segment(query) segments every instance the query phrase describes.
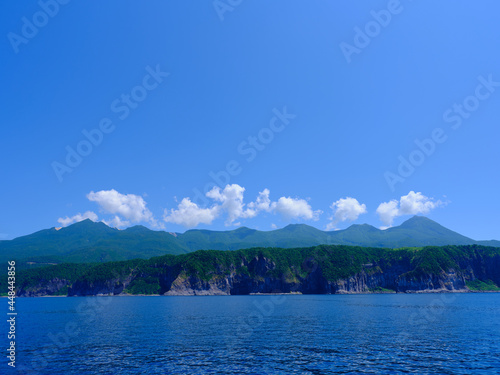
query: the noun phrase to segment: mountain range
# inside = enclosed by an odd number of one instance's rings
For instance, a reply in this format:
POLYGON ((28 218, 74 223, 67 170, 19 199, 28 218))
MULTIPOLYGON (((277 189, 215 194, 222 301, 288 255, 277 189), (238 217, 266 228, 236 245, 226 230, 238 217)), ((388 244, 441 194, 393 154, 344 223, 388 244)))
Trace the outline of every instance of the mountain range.
POLYGON ((189 230, 184 233, 174 233, 162 231, 154 231, 140 225, 121 230, 112 228, 101 222, 94 222, 88 219, 63 228, 54 228, 43 230, 11 240, 0 241, 0 261, 16 260, 21 268, 67 262, 79 263, 117 261, 139 258, 143 259, 168 254, 178 255, 198 250, 235 250, 256 247, 268 247, 291 248, 313 246, 323 244, 395 248, 410 247, 477 244, 487 246, 500 247, 500 241, 477 241, 450 230, 425 217, 415 216, 400 225, 383 231, 367 224, 353 225, 344 230, 332 231, 325 231, 303 224, 291 224, 281 229, 269 231, 261 231, 244 227, 229 231, 189 230))

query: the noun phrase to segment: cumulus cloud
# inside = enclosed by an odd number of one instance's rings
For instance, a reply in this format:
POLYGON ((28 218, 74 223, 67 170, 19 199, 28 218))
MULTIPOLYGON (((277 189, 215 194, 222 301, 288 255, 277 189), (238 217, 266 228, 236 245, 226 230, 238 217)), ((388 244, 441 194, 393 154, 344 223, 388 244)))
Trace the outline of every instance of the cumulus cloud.
POLYGON ((425 196, 420 192, 415 193, 414 191, 410 191, 406 196, 402 196, 399 201, 393 200, 386 202, 380 204, 376 211, 379 216, 381 221, 385 224, 385 228, 392 226, 393 221, 395 217, 406 215, 426 214, 435 208, 436 208, 445 204, 441 200, 435 201, 431 198, 425 196))
POLYGON ((109 220, 102 220, 102 222, 111 227, 120 228, 126 227, 130 226, 130 222, 125 220, 122 220, 119 216, 115 215, 113 219, 109 220))
POLYGON ((146 207, 146 203, 142 197, 134 194, 122 194, 113 189, 109 190, 102 190, 97 192, 91 191, 86 197, 91 201, 96 202, 105 213, 119 215, 131 223, 148 222, 154 225, 157 224, 150 210, 146 207))
POLYGON ((220 215, 220 207, 216 205, 210 208, 201 208, 195 203, 188 198, 184 198, 179 204, 177 209, 171 209, 170 212, 166 209, 164 215, 164 221, 182 225, 186 227, 195 227, 200 224, 210 224, 220 215))
POLYGON ((386 229, 391 226, 395 217, 399 215, 399 206, 398 208, 399 202, 396 200, 390 200, 392 201, 382 203, 379 205, 376 211, 379 216, 380 220, 385 224, 384 229, 386 229))
POLYGON ((83 213, 84 214, 79 213, 71 217, 66 216, 65 218, 60 218, 56 221, 59 223, 64 227, 65 227, 71 224, 82 221, 86 219, 89 219, 95 222, 96 221, 98 220, 98 215, 91 211, 87 211, 83 213))
POLYGON ((249 211, 251 211, 255 212, 255 216, 259 211, 263 211, 270 212, 271 210, 271 201, 269 197, 270 193, 269 189, 265 188, 262 192, 259 192, 259 196, 257 198, 255 202, 252 202, 248 204, 249 211))
POLYGON ((166 222, 170 222, 188 227, 195 227, 199 224, 211 224, 215 219, 224 214, 226 215, 225 225, 240 225, 239 219, 255 218, 260 212, 278 213, 287 219, 296 219, 301 218, 309 220, 317 220, 321 211, 313 211, 311 207, 306 200, 296 198, 282 197, 276 202, 271 202, 269 189, 265 189, 259 193, 255 201, 245 204, 244 199, 245 188, 237 184, 228 184, 222 189, 216 186, 205 195, 215 202, 210 208, 203 208, 194 203, 188 198, 184 198, 178 206, 177 209, 165 210, 164 219, 166 222))
POLYGON ((401 197, 400 202, 400 211, 401 215, 413 215, 421 213, 425 214, 429 212, 433 209, 444 204, 440 201, 433 201, 432 199, 425 196, 420 192, 415 193, 414 191, 410 191, 408 195, 401 197))
POLYGON ((308 220, 318 220, 319 216, 322 212, 321 210, 314 211, 307 201, 303 199, 294 198, 288 197, 281 197, 278 201, 271 204, 271 211, 281 214, 283 218, 288 220, 293 219, 297 219, 302 218, 308 220))
POLYGON ((357 199, 349 197, 345 197, 347 198, 342 198, 333 203, 330 207, 333 211, 333 216, 329 218, 331 222, 327 224, 326 230, 332 230, 336 229, 337 224, 344 221, 352 221, 357 220, 360 215, 366 213, 367 211, 365 204, 360 204, 357 199))
POLYGON ((206 194, 207 197, 212 199, 215 203, 209 208, 202 208, 193 202, 188 198, 184 198, 179 205, 177 209, 165 210, 164 221, 170 222, 188 227, 195 227, 200 224, 210 224, 225 212, 226 215, 225 225, 241 225, 236 220, 243 218, 253 218, 261 211, 270 211, 269 189, 260 192, 255 202, 251 202, 247 206, 244 202, 244 196, 245 188, 237 184, 231 184, 222 189, 219 187, 215 187, 206 194))
POLYGON ((233 225, 231 224, 240 225, 234 222, 239 218, 248 218, 255 217, 258 211, 255 209, 245 209, 244 206, 243 199, 245 188, 233 183, 232 185, 227 185, 223 190, 219 187, 215 187, 205 195, 218 202, 220 202, 219 209, 225 212, 227 216, 225 223, 225 225, 233 225))

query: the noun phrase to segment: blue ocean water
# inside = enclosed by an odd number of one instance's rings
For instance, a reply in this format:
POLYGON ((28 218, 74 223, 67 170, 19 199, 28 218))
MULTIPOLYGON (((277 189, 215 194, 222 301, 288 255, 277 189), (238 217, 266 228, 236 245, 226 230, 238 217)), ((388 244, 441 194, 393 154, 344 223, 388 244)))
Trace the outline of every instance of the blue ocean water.
POLYGON ((472 294, 308 295, 266 296, 147 297, 21 298, 17 298, 16 347, 16 370, 10 370, 5 358, 0 366, 0 373, 49 374, 352 374, 389 374, 406 373, 429 374, 500 374, 500 293, 472 294))

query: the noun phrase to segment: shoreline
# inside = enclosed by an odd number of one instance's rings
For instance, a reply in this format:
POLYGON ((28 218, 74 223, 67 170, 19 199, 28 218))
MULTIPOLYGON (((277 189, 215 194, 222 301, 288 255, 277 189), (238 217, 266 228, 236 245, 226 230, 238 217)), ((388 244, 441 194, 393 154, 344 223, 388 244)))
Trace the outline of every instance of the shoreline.
MULTIPOLYGON (((71 296, 63 295, 22 296, 16 296, 16 298, 63 298, 98 297, 206 297, 221 296, 225 297, 242 296, 278 296, 276 295, 283 296, 308 295, 320 296, 327 295, 331 296, 336 295, 403 295, 426 294, 449 294, 488 293, 500 293, 500 290, 485 291, 465 290, 455 290, 451 291, 445 290, 425 290, 421 291, 393 292, 347 292, 328 294, 304 294, 300 292, 282 293, 252 293, 239 295, 223 294, 135 294, 103 294, 82 296, 78 295, 71 296)), ((9 296, 0 296, 3 298, 7 298, 9 296)))

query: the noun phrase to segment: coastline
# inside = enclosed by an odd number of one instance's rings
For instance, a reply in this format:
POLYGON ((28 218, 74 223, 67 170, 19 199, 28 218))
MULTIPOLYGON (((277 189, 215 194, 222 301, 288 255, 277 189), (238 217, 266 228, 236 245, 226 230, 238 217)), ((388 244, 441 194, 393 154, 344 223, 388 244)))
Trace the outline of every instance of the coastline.
MULTIPOLYGON (((266 296, 282 296, 305 295, 314 295, 318 296, 327 295, 397 295, 420 294, 446 294, 491 293, 500 293, 500 290, 480 291, 462 289, 460 290, 423 290, 399 292, 378 291, 374 292, 348 292, 321 294, 305 294, 300 292, 282 293, 255 293, 234 295, 230 294, 210 294, 204 293, 198 294, 194 293, 190 294, 185 293, 171 294, 130 294, 126 293, 116 294, 107 294, 89 295, 85 296, 77 295, 70 296, 66 295, 53 295, 31 296, 16 296, 16 298, 56 298, 103 297, 177 297, 181 296, 186 297, 200 297, 223 296, 227 297, 240 296, 255 296, 259 297, 266 296)), ((7 298, 7 296, 1 296, 1 298, 7 298)))

